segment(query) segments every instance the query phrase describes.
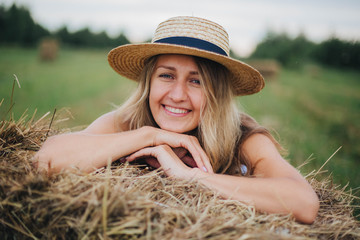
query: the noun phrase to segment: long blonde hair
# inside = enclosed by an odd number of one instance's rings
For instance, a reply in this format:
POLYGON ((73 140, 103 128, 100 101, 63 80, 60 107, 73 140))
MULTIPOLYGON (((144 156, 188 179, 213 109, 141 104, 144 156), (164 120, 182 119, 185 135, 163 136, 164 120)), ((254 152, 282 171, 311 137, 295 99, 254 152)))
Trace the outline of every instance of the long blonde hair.
MULTIPOLYGON (((227 69, 222 65, 212 61, 198 57, 194 57, 197 64, 202 81, 202 85, 206 98, 206 105, 201 114, 200 122, 196 130, 192 134, 197 137, 201 145, 208 156, 211 162, 214 172, 232 174, 238 174, 241 165, 245 165, 248 170, 246 175, 251 174, 252 167, 246 156, 241 153, 241 143, 245 140, 241 131, 245 130, 250 133, 248 126, 252 128, 250 130, 259 129, 253 132, 266 133, 267 130, 261 127, 251 118, 245 118, 246 127, 242 125, 242 119, 248 115, 240 114, 235 102, 235 96, 232 90, 230 82, 231 75, 227 69)), ((150 89, 150 82, 157 60, 157 56, 151 58, 147 61, 139 79, 138 87, 131 97, 117 110, 117 119, 122 124, 128 124, 129 131, 145 126, 149 126, 158 127, 151 113, 148 100, 150 89)))

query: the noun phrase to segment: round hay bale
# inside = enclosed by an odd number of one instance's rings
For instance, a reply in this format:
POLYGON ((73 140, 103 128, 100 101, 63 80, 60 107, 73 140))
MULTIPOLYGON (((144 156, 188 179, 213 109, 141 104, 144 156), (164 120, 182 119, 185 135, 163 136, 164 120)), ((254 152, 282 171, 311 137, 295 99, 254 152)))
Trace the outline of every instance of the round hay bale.
POLYGON ((279 62, 274 59, 259 59, 255 60, 249 60, 248 63, 260 72, 266 80, 276 80, 281 70, 281 65, 279 62))
POLYGON ((50 61, 54 61, 56 60, 59 48, 59 44, 57 40, 56 39, 48 38, 44 38, 46 39, 41 40, 39 47, 39 54, 40 60, 46 62, 50 61))

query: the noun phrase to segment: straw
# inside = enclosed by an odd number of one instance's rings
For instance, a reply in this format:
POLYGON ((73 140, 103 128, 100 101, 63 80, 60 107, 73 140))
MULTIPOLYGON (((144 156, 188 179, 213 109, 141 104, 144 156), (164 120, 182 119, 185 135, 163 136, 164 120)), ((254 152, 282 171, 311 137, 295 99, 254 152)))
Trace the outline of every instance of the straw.
POLYGON ((321 205, 317 219, 312 225, 305 225, 297 222, 290 216, 261 213, 252 207, 233 200, 223 199, 212 191, 199 184, 167 178, 162 170, 152 171, 145 166, 124 164, 116 162, 90 174, 86 174, 73 170, 49 176, 45 173, 40 172, 34 167, 32 157, 44 141, 48 132, 50 136, 60 131, 55 129, 61 118, 56 116, 52 121, 52 129, 48 129, 50 120, 46 117, 29 125, 25 119, 3 121, 0 126, 0 236, 4 239, 208 239, 360 239, 360 222, 352 215, 356 206, 352 205, 356 197, 352 191, 340 186, 334 185, 331 178, 315 171, 306 177, 319 197, 321 205))

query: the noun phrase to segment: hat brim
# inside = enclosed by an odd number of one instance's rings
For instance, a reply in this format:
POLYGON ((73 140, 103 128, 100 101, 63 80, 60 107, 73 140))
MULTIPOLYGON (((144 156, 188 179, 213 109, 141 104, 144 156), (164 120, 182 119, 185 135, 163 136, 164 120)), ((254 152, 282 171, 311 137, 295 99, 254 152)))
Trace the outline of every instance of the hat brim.
POLYGON ((231 83, 232 81, 233 90, 235 95, 249 95, 260 91, 264 87, 265 83, 263 77, 257 70, 246 64, 238 60, 225 56, 207 51, 189 47, 178 45, 159 43, 145 43, 141 44, 129 44, 120 46, 111 50, 108 55, 108 60, 111 67, 118 73, 123 76, 132 80, 137 81, 147 59, 153 56, 163 54, 182 54, 206 58, 221 64, 227 68, 232 75, 231 83))

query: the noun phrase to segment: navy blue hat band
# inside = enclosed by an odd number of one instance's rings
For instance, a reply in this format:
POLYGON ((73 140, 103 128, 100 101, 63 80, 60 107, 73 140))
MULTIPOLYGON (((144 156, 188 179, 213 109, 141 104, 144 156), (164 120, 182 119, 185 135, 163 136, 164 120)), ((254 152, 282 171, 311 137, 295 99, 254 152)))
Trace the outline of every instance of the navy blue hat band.
POLYGON ((226 56, 228 56, 226 52, 221 48, 210 42, 196 38, 186 37, 176 36, 178 37, 171 37, 160 39, 153 42, 156 43, 162 43, 179 45, 200 49, 219 54, 226 56))

